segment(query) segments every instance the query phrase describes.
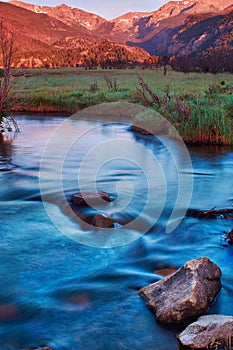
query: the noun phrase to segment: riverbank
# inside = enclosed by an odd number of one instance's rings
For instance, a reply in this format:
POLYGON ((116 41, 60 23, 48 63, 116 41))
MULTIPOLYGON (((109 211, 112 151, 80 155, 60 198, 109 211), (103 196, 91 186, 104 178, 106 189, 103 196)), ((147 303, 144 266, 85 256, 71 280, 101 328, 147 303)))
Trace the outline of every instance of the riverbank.
MULTIPOLYGON (((233 79, 231 74, 225 73, 215 75, 211 74, 191 73, 187 74, 169 71, 164 75, 162 69, 145 69, 97 70, 65 69, 29 69, 13 70, 12 85, 12 113, 61 113, 69 115, 93 105, 110 102, 124 101, 144 105, 154 109, 175 125, 185 142, 190 143, 219 144, 227 145, 233 143, 232 133, 233 99, 233 79)), ((145 127, 149 124, 146 118, 142 116, 141 127, 145 127)), ((153 125, 153 120, 148 121, 153 125)))

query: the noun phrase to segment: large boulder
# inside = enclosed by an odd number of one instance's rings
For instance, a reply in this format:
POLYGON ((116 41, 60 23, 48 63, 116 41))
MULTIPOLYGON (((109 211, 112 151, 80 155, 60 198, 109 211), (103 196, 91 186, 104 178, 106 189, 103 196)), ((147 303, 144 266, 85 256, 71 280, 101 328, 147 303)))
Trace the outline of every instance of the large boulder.
POLYGON ((89 206, 93 205, 93 206, 104 203, 103 202, 103 200, 109 202, 112 200, 110 196, 105 192, 104 191, 101 191, 97 192, 78 192, 73 194, 71 198, 72 202, 75 206, 89 206))
POLYGON ((223 347, 226 348, 233 342, 233 316, 215 315, 207 315, 201 317, 195 322, 188 326, 182 333, 177 336, 180 341, 185 347, 189 347, 193 349, 209 349, 211 345, 215 348, 223 347))
POLYGON ((220 276, 221 278, 221 271, 216 264, 212 262, 207 258, 200 258, 195 260, 191 260, 184 264, 180 269, 159 281, 143 288, 138 293, 147 301, 147 305, 152 311, 155 314, 158 321, 166 323, 182 323, 191 321, 205 312, 214 299, 221 287, 220 276))

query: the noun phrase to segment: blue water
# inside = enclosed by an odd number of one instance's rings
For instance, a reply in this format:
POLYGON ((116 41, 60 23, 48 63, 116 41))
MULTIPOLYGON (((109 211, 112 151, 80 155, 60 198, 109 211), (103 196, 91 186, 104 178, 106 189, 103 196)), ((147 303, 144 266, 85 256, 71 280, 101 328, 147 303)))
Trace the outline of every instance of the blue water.
MULTIPOLYGON (((202 220, 186 217, 174 231, 166 234, 166 226, 178 193, 176 166, 162 143, 151 136, 143 136, 129 132, 127 123, 112 123, 83 120, 66 122, 55 144, 51 140, 51 135, 64 120, 60 117, 20 116, 18 120, 22 131, 17 134, 9 134, 0 138, 0 204, 1 210, 0 293, 0 350, 16 350, 32 346, 46 345, 58 350, 146 349, 179 350, 176 334, 182 329, 175 326, 168 327, 158 323, 137 293, 138 289, 162 278, 153 271, 163 268, 178 268, 188 260, 204 256, 208 257, 221 267, 223 286, 215 302, 207 312, 233 315, 233 247, 225 245, 224 232, 233 227, 232 220, 202 220), (85 159, 82 176, 82 186, 88 190, 97 184, 98 189, 105 190, 117 199, 109 205, 103 205, 100 209, 116 219, 130 223, 145 208, 148 191, 148 181, 152 183, 155 192, 147 212, 140 217, 139 225, 122 226, 115 230, 103 231, 88 227, 84 228, 70 216, 64 203, 69 202, 71 194, 79 189, 78 172, 88 151, 90 155, 85 159), (99 160, 103 153, 103 149, 97 149, 104 142, 104 153, 108 155, 108 161, 99 167, 99 160), (164 184, 160 177, 165 172, 167 193, 165 199, 160 191, 164 184), (69 135, 76 132, 76 127, 80 133, 77 142, 71 144, 69 135), (6 304, 15 310, 11 316, 1 310, 6 304), (156 155, 159 167, 151 168, 151 155, 156 155), (124 155, 109 162, 116 149, 124 155), (60 154, 63 160, 60 175, 56 168, 60 161, 60 154), (117 138, 117 148, 106 142, 117 138), (144 223, 151 228, 143 235, 144 223), (53 149, 45 148, 49 139, 53 149), (154 223, 152 215, 160 217, 154 223), (46 203, 41 202, 41 189, 43 198, 46 203), (126 148, 130 159, 126 159, 126 148), (146 148, 150 153, 144 154, 146 148)), ((230 207, 233 202, 233 149, 192 146, 189 150, 192 161, 194 186, 190 207, 201 209, 217 207, 230 207)), ((193 174, 186 169, 186 162, 179 153, 180 147, 175 141, 171 141, 181 167, 183 166, 187 185, 193 174)), ((96 214, 96 208, 87 212, 90 216, 96 214)), ((182 211, 182 202, 178 210, 182 211)))

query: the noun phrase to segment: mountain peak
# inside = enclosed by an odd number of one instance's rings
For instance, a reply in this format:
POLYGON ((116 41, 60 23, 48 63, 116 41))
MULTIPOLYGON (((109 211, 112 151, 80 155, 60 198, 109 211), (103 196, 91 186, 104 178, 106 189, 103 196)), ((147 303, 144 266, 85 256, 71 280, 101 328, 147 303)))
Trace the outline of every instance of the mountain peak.
POLYGON ((62 4, 55 6, 58 8, 71 8, 66 4, 62 3, 62 4))
POLYGON ((80 25, 89 31, 96 30, 98 26, 107 21, 103 18, 95 14, 90 13, 77 8, 71 7, 65 4, 65 3, 58 5, 54 7, 48 6, 41 6, 20 1, 16 0, 11 0, 10 3, 14 5, 31 11, 37 13, 43 13, 48 15, 74 28, 80 25))

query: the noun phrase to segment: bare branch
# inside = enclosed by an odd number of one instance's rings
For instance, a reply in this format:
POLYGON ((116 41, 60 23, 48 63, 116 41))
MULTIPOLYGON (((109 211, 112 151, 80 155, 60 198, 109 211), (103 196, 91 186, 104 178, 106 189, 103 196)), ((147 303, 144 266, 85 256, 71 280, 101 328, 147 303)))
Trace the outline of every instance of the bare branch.
POLYGON ((7 27, 4 23, 2 19, 0 21, 0 50, 1 62, 2 70, 0 80, 0 124, 3 117, 7 115, 9 111, 9 99, 10 83, 11 69, 12 61, 13 57, 17 50, 14 46, 14 35, 7 27))

